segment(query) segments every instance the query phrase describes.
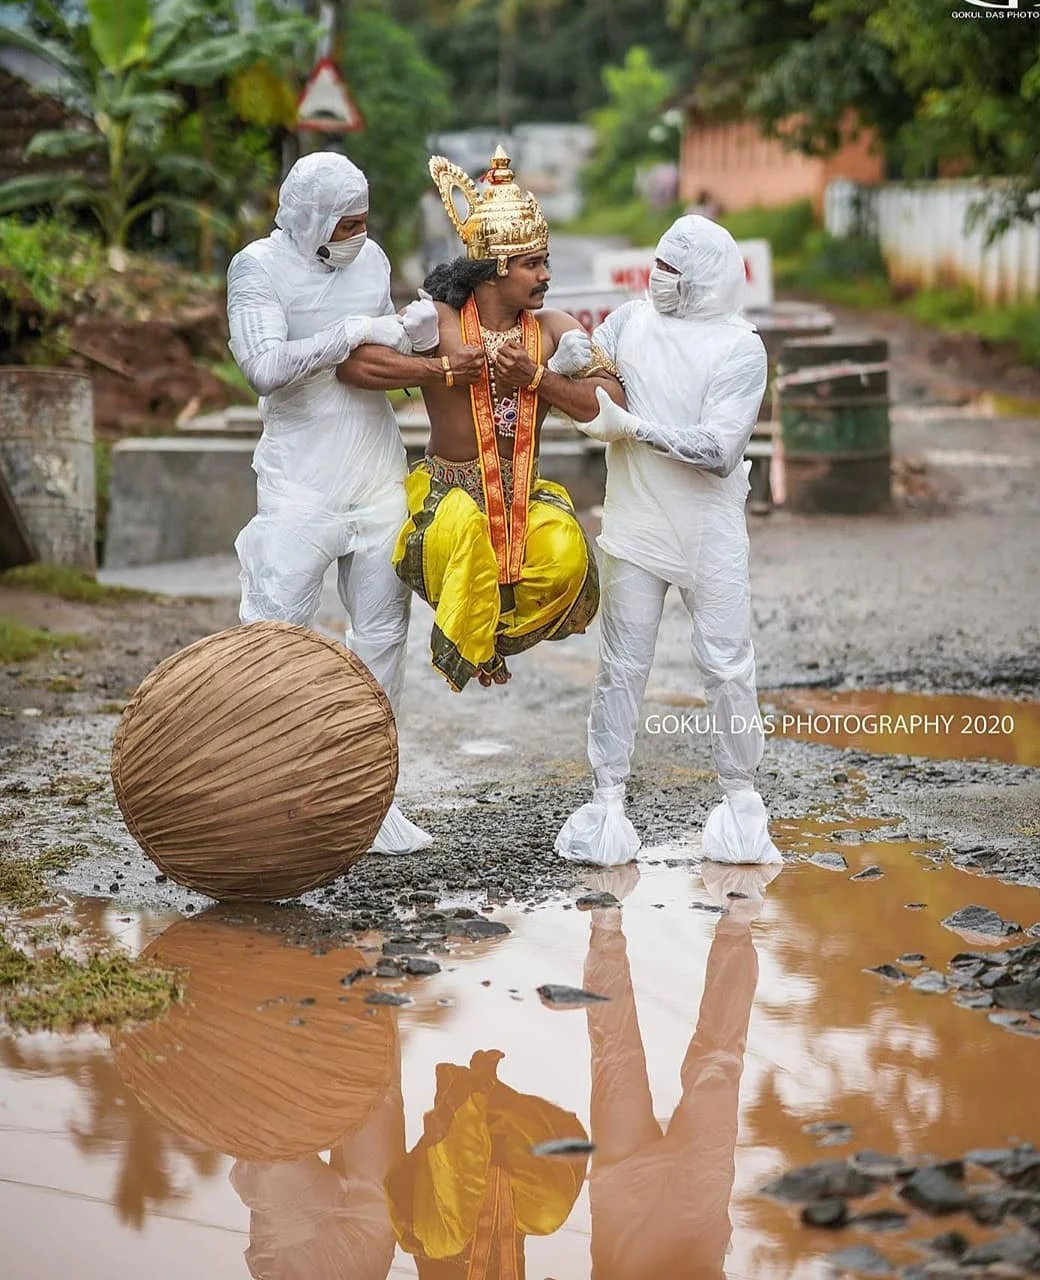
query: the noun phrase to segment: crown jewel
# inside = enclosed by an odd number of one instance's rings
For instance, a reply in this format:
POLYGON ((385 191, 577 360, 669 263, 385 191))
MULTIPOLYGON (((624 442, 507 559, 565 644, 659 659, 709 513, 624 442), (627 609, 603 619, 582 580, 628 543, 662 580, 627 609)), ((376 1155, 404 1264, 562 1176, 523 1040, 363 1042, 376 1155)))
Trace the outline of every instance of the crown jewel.
POLYGON ((484 179, 486 186, 483 193, 462 169, 442 156, 432 156, 428 167, 453 226, 466 247, 469 259, 497 259, 498 275, 506 275, 509 257, 547 249, 549 237, 548 224, 534 196, 515 184, 510 158, 500 145, 492 156, 490 168, 484 179), (460 218, 451 196, 455 187, 462 191, 468 205, 464 219, 460 218))

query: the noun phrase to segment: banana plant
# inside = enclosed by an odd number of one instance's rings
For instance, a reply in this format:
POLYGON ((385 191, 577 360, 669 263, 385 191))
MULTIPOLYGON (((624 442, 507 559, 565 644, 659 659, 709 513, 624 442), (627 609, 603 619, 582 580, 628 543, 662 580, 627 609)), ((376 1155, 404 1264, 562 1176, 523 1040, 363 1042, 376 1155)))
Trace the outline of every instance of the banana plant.
POLYGON ((87 0, 85 20, 71 22, 51 0, 33 0, 33 13, 48 35, 10 28, 0 30, 0 45, 14 46, 45 60, 62 74, 62 95, 84 122, 79 126, 36 133, 26 149, 26 158, 41 157, 69 162, 65 170, 22 174, 0 185, 0 214, 40 205, 86 208, 95 217, 114 261, 121 257, 133 225, 162 205, 220 223, 199 192, 228 194, 229 179, 202 155, 171 153, 163 144, 171 123, 186 111, 185 91, 200 91, 274 59, 307 50, 317 38, 317 25, 299 15, 284 15, 272 7, 250 30, 236 31, 234 6, 226 0, 87 0))

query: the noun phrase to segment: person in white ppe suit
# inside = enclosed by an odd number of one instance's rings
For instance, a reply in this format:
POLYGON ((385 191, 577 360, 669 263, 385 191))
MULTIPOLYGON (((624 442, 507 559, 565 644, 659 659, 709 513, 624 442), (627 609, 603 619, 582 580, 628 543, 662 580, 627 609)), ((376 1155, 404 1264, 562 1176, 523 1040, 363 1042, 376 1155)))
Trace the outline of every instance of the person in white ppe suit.
MULTIPOLYGON (((336 379, 336 369, 356 347, 373 342, 406 353, 437 345, 437 315, 432 302, 415 302, 398 317, 391 304, 389 259, 367 235, 368 187, 364 173, 343 155, 320 151, 302 158, 291 168, 280 189, 275 231, 236 254, 228 270, 228 309, 231 351, 259 400, 263 431, 252 461, 257 477, 257 512, 234 543, 241 564, 241 621, 278 620, 309 626, 317 610, 326 569, 337 560, 339 594, 351 622, 345 640, 381 683, 396 715, 399 711, 411 596, 389 561, 397 533, 407 516, 403 484, 408 468, 394 413, 384 393, 359 390, 336 379)), ((430 837, 392 805, 372 847, 379 853, 412 852, 431 844, 430 837)))
POLYGON ((625 385, 628 411, 599 395, 600 413, 592 422, 575 424, 584 434, 609 442, 607 484, 600 537, 602 598, 600 657, 588 728, 588 748, 595 784, 592 800, 572 814, 556 838, 556 852, 573 860, 613 866, 633 859, 642 843, 623 807, 641 703, 651 667, 667 589, 674 583, 692 620, 692 653, 702 676, 710 716, 714 759, 725 798, 710 813, 702 838, 705 858, 732 863, 774 863, 782 860, 769 835, 766 810, 753 782, 764 749, 751 638, 747 532, 744 513, 749 465, 741 463, 766 387, 767 361, 763 342, 740 312, 745 283, 744 265, 736 243, 725 229, 701 216, 679 218, 657 244, 648 299, 625 304, 598 328, 593 339, 617 367, 625 385))

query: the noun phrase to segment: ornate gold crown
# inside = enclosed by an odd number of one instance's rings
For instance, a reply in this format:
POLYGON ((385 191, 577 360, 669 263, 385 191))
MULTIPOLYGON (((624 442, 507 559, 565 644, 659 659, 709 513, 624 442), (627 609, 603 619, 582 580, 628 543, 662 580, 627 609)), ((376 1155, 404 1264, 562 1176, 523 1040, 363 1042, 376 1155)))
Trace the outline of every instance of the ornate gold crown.
POLYGON ((510 159, 500 145, 492 157, 490 171, 484 176, 487 187, 483 194, 463 170, 442 156, 430 157, 429 169, 453 226, 466 247, 469 259, 497 259, 497 273, 501 276, 507 274, 509 257, 544 250, 548 247, 549 227, 535 197, 515 184, 510 159), (466 197, 468 208, 464 219, 459 218, 452 197, 454 188, 460 189, 466 197))

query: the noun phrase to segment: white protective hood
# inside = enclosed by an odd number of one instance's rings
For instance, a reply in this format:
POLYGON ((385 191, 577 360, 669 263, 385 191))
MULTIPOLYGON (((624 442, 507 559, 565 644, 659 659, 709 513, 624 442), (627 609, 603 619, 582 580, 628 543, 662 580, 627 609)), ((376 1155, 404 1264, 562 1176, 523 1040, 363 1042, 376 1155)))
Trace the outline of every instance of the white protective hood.
POLYGON ((368 184, 364 173, 345 156, 329 152, 317 152, 303 157, 294 164, 280 188, 278 209, 275 218, 276 226, 283 230, 305 257, 312 258, 319 247, 327 243, 338 221, 343 217, 367 212, 369 204, 368 184))
POLYGON ((676 314, 677 318, 699 321, 726 321, 747 329, 752 327, 741 315, 746 286, 744 262, 732 234, 716 223, 699 215, 688 215, 678 219, 661 238, 655 250, 655 257, 678 270, 682 279, 683 304, 676 314))
POLYGON ((659 315, 649 300, 629 303, 612 314, 594 333, 594 340, 617 365, 624 380, 628 409, 644 423, 640 438, 615 441, 607 449, 608 475, 600 547, 682 587, 696 587, 704 539, 740 542, 745 538, 743 504, 749 488, 743 454, 756 420, 766 383, 766 354, 760 337, 739 312, 745 289, 743 260, 730 233, 706 218, 693 215, 680 218, 658 243, 656 256, 681 271, 683 300, 680 314, 659 315))
POLYGON ((407 516, 402 487, 407 463, 392 409, 384 392, 357 389, 336 379, 336 369, 355 347, 370 340, 373 318, 393 316, 388 258, 374 240, 367 241, 352 264, 338 269, 327 266, 315 253, 343 215, 365 211, 369 193, 363 172, 342 155, 320 151, 298 160, 281 186, 277 219, 280 229, 248 246, 233 259, 228 272, 228 307, 231 351, 259 397, 264 430, 252 461, 258 477, 258 512, 235 544, 252 586, 257 614, 304 621, 311 603, 297 596, 287 577, 298 564, 302 582, 304 567, 381 545, 407 516), (281 566, 279 582, 273 580, 271 565, 281 566))

